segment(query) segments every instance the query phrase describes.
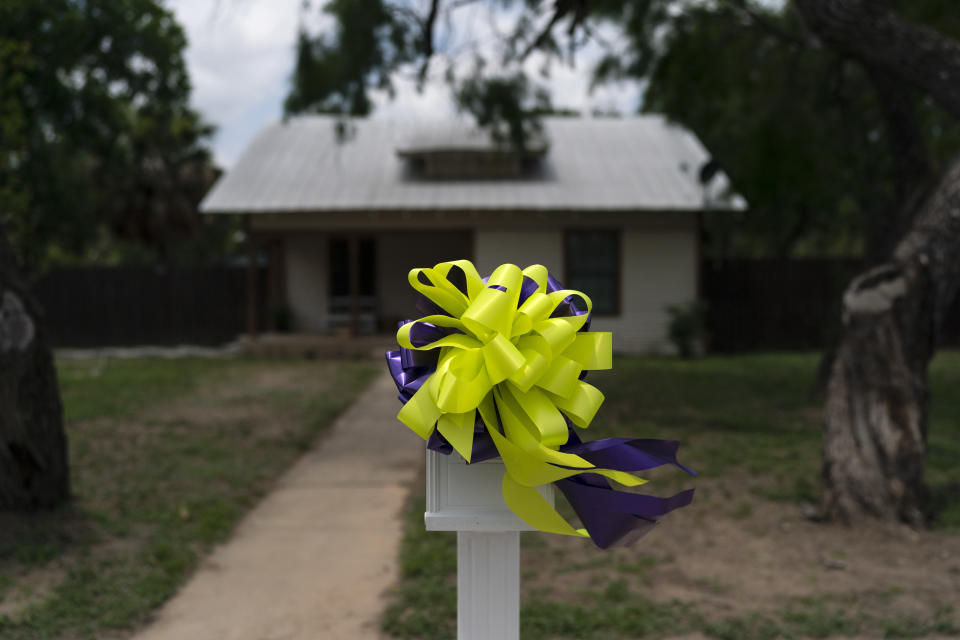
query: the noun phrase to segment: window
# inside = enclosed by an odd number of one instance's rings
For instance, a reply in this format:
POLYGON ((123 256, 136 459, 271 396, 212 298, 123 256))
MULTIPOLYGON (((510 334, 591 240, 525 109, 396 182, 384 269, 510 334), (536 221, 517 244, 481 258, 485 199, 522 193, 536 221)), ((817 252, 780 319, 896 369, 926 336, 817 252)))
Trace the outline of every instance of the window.
POLYGON ((348 240, 344 239, 337 238, 330 240, 330 296, 345 296, 349 295, 349 251, 348 240))
POLYGON ((353 269, 357 269, 358 281, 358 294, 362 296, 375 296, 375 244, 373 238, 360 238, 353 240, 349 238, 335 237, 330 239, 330 260, 329 283, 331 296, 348 296, 350 292, 350 276, 353 269), (357 249, 356 264, 350 264, 350 241, 357 242, 357 249))
POLYGON ((615 230, 568 230, 565 235, 564 259, 566 267, 565 279, 563 285, 568 288, 581 291, 590 297, 593 304, 593 312, 598 315, 617 315, 620 310, 620 241, 619 232, 615 230))

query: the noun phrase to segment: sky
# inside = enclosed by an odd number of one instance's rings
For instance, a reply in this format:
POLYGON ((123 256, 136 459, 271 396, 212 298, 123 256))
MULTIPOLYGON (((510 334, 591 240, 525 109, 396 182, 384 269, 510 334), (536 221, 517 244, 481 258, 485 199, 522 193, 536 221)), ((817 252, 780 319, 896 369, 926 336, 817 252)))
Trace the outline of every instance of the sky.
MULTIPOLYGON (((218 130, 212 142, 216 163, 228 170, 257 133, 267 125, 280 119, 294 59, 294 46, 299 23, 302 18, 310 30, 322 30, 326 25, 318 19, 318 9, 302 15, 300 8, 303 0, 168 0, 167 4, 186 31, 189 43, 185 56, 193 85, 192 104, 218 130)), ((554 95, 554 106, 578 109, 588 114, 592 110, 634 112, 639 104, 641 91, 635 84, 627 83, 599 88, 591 95, 588 90, 590 60, 599 54, 594 50, 587 50, 577 58, 577 66, 554 65, 549 80, 544 82, 554 95)), ((398 79, 396 97, 392 100, 384 95, 375 96, 374 118, 428 118, 456 116, 446 85, 438 78, 429 83, 422 94, 417 94, 411 81, 398 79)), ((454 64, 463 69, 472 62, 463 34, 469 34, 469 42, 484 47, 495 41, 495 25, 489 24, 482 7, 465 7, 457 12, 450 41, 464 44, 451 50, 464 52, 453 56, 454 64)), ((535 71, 543 62, 534 54, 525 66, 535 71)))

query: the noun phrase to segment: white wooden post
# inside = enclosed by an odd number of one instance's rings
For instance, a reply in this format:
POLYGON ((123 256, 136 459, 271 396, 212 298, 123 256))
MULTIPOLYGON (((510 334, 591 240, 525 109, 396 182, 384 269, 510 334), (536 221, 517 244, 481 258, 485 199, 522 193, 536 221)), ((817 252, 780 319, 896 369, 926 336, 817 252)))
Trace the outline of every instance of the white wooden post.
POLYGON ((519 532, 494 532, 458 531, 457 536, 458 551, 457 596, 458 607, 457 624, 459 640, 519 640, 519 532))
MULTIPOLYGON (((458 531, 458 640, 519 640, 519 532, 534 530, 510 511, 503 501, 501 490, 504 465, 499 459, 468 465, 457 454, 445 455, 427 450, 426 461, 426 501, 425 524, 429 531, 458 531)), ((553 505, 554 499, 553 486, 539 488, 545 498, 553 505)))

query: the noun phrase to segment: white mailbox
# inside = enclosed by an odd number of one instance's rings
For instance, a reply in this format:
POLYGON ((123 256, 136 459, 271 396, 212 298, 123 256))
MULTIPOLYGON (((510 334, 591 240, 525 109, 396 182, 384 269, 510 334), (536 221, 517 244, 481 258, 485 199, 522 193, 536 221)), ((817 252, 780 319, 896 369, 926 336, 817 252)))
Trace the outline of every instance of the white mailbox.
MULTIPOLYGON (((504 502, 501 486, 506 467, 501 459, 497 458, 467 465, 457 452, 446 455, 426 450, 426 501, 425 524, 427 530, 438 531, 485 531, 490 532, 531 531, 535 530, 514 514, 504 502)), ((554 488, 552 484, 537 488, 550 505, 554 506, 554 488)))
MULTIPOLYGON (((519 532, 534 530, 507 508, 502 495, 502 479, 506 468, 499 458, 467 465, 457 452, 446 455, 426 450, 426 500, 425 523, 427 531, 457 531, 458 541, 457 593, 458 597, 458 640, 519 640, 519 532)), ((546 485, 538 489, 550 504, 554 505, 554 486, 546 485)))

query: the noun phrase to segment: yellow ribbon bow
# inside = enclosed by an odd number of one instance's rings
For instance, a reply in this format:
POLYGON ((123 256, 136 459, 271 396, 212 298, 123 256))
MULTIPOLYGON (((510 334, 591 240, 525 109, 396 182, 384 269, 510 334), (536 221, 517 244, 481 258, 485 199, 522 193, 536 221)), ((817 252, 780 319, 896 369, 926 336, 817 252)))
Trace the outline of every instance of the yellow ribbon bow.
POLYGON ((503 483, 504 500, 514 513, 535 528, 549 532, 589 537, 584 529, 573 529, 537 491, 536 487, 581 473, 601 474, 627 487, 646 482, 631 473, 596 467, 580 456, 558 451, 568 441, 567 417, 576 427, 587 428, 605 398, 599 390, 580 379, 581 371, 612 368, 612 333, 581 331, 593 306, 586 294, 572 290, 548 291, 548 271, 542 264, 522 269, 509 263, 498 267, 485 283, 470 261, 460 260, 409 271, 410 285, 448 314, 429 315, 403 325, 396 334, 401 347, 418 350, 440 349, 436 370, 398 413, 398 419, 423 438, 429 438, 435 427, 468 463, 471 459, 475 420, 478 412, 506 467, 503 483), (410 338, 418 323, 449 329, 450 334, 416 345, 410 338), (587 313, 552 317, 557 308, 571 296, 583 299, 587 313), (525 277, 536 283, 536 290, 519 303, 525 277))

